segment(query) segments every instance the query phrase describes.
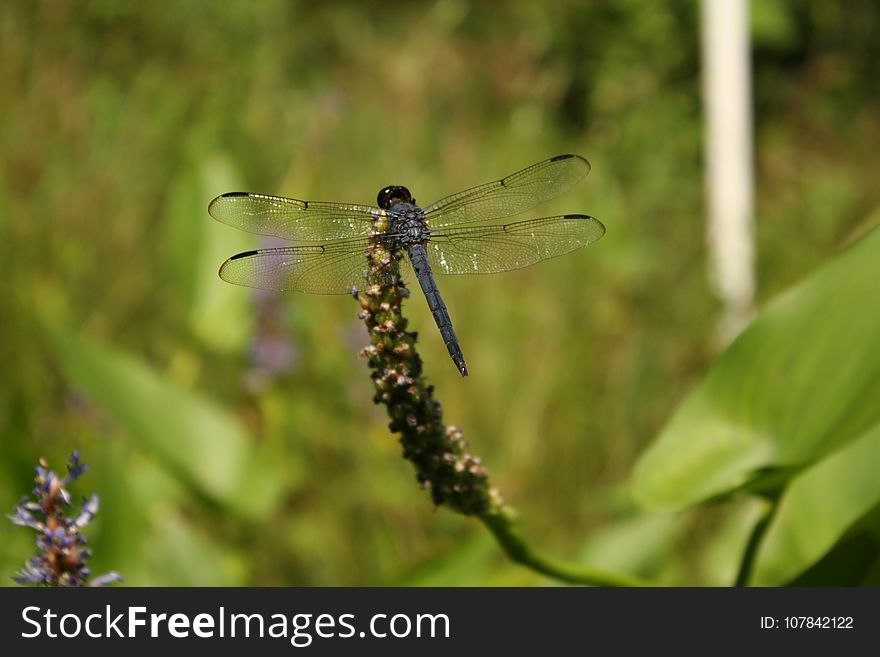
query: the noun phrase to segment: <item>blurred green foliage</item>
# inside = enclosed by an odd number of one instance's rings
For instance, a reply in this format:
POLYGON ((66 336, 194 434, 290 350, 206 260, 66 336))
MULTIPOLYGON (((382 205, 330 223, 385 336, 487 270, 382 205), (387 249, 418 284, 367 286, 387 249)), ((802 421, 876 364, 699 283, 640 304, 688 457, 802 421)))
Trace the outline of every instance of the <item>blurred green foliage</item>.
MULTIPOLYGON (((9 511, 27 490, 38 455, 59 468, 75 446, 91 466, 89 488, 101 495, 102 508, 92 528, 95 571, 116 570, 137 585, 545 584, 545 580, 507 563, 478 524, 431 508, 370 397, 371 386, 356 353, 368 340, 347 297, 267 296, 226 285, 215 276, 221 260, 257 241, 210 220, 205 209, 212 196, 237 189, 369 204, 384 184, 407 184, 421 202, 502 176, 558 152, 579 152, 594 164, 590 178, 541 212, 585 212, 601 218, 609 231, 601 242, 581 252, 519 272, 489 277, 446 277, 439 280, 473 374, 464 382, 452 366, 423 302, 415 294, 407 309, 448 420, 462 426, 507 499, 521 510, 524 532, 559 555, 672 583, 729 584, 761 505, 745 495, 694 510, 663 515, 635 509, 626 488, 634 462, 718 355, 713 338, 717 306, 705 279, 698 4, 678 2, 360 2, 9 2, 0 3, 0 238, 5 276, 0 308, 0 505, 9 511)), ((866 231, 879 198, 880 8, 868 0, 839 3, 770 0, 753 4, 756 129, 758 279, 760 303, 789 287, 866 231)), ((775 584, 798 574, 787 565, 795 545, 804 568, 822 556, 843 531, 825 523, 822 536, 806 547, 791 534, 771 527, 758 581, 775 584)), ((877 451, 867 434, 802 475, 804 491, 836 467, 848 472, 877 451)), ((30 553, 29 536, 9 525, 0 530, 0 574, 14 572, 30 553)), ((852 533, 836 547, 848 556, 870 553, 871 541, 852 533)), ((777 518, 793 514, 811 498, 793 487, 777 518)), ((821 560, 809 574, 821 582, 821 560)))
POLYGON ((678 509, 710 499, 723 499, 744 490, 760 494, 770 501, 765 525, 759 525, 753 542, 760 558, 742 576, 759 584, 784 584, 804 572, 849 533, 864 534, 875 546, 875 559, 854 570, 846 558, 840 560, 845 567, 823 584, 876 584, 880 575, 880 533, 875 518, 858 525, 880 506, 880 479, 876 476, 880 453, 880 304, 873 303, 880 291, 880 230, 875 230, 808 279, 773 301, 722 355, 704 380, 680 407, 654 444, 643 456, 633 474, 634 497, 647 509, 678 509))
POLYGON ((880 291, 880 229, 875 231, 806 281, 779 297, 739 336, 665 428, 657 443, 645 454, 634 476, 636 496, 644 505, 662 509, 679 508, 720 494, 747 482, 755 471, 797 467, 820 459, 857 439, 880 420, 880 304, 865 303, 880 291))

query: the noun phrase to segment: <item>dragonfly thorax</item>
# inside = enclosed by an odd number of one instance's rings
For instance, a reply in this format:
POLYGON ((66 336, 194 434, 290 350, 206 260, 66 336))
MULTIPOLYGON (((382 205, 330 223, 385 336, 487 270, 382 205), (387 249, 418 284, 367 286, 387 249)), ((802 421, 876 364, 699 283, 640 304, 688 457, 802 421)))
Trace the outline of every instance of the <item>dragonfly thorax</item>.
POLYGON ((426 225, 424 211, 416 203, 409 190, 403 186, 389 186, 380 190, 377 199, 379 206, 387 212, 388 220, 388 233, 395 236, 400 242, 402 246, 406 247, 416 244, 425 244, 430 238, 430 233, 426 225))
POLYGON ((424 212, 421 208, 412 203, 401 202, 393 206, 388 212, 388 232, 396 237, 403 247, 407 247, 417 244, 425 244, 430 238, 430 232, 426 224, 424 212))

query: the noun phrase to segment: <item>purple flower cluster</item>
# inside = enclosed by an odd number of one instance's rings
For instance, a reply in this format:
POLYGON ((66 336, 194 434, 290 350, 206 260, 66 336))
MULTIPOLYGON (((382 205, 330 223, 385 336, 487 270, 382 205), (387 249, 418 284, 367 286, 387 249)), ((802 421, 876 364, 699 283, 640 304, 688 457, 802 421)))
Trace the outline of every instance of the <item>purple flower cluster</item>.
MULTIPOLYGON (((71 495, 65 488, 86 471, 87 465, 80 461, 78 451, 72 453, 67 466, 67 474, 59 478, 54 471, 50 471, 45 460, 41 459, 36 471, 33 499, 24 498, 9 518, 16 525, 29 527, 37 532, 36 544, 39 552, 30 558, 22 569, 13 579, 18 583, 60 587, 84 587, 91 572, 86 565, 92 551, 85 547, 86 539, 80 532, 92 519, 98 511, 99 501, 96 495, 84 500, 76 517, 67 517, 65 513, 71 504, 71 495)), ((113 572, 94 578, 88 586, 102 586, 122 580, 119 574, 113 572)))

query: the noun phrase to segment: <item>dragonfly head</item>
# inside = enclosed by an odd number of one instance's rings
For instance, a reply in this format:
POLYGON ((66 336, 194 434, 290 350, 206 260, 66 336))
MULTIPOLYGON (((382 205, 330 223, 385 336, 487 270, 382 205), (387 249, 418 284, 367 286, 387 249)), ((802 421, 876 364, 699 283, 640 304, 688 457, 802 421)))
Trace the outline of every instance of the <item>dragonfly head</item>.
POLYGON ((389 186, 382 189, 379 193, 377 199, 379 207, 385 210, 390 210, 396 205, 403 203, 416 204, 410 192, 406 187, 400 186, 389 186))

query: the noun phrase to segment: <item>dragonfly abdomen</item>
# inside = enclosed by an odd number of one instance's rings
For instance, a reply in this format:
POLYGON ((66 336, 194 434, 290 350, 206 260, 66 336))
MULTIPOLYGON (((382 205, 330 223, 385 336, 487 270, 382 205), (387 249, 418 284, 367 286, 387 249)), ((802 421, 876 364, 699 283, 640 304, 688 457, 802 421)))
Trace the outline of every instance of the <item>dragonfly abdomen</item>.
POLYGON ((422 289, 437 326, 446 345, 449 354, 463 376, 467 376, 467 369, 461 349, 453 328, 450 316, 437 288, 428 260, 427 253, 423 244, 415 244, 407 248, 417 279, 422 289))

